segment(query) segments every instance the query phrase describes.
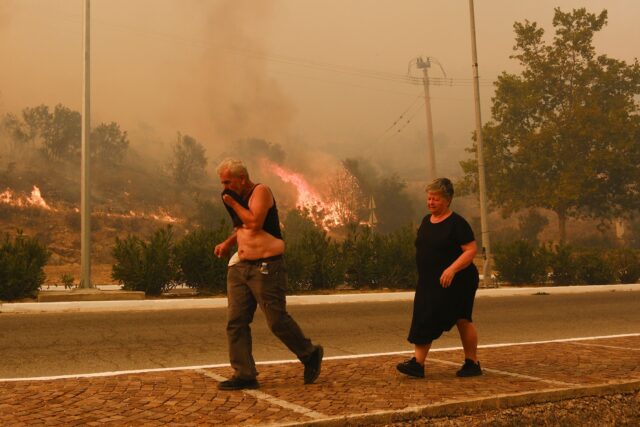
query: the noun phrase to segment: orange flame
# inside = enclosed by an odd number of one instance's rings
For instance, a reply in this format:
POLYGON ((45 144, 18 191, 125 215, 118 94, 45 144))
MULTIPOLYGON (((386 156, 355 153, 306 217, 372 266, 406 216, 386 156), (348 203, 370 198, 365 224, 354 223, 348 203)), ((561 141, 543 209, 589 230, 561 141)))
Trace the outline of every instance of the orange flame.
POLYGON ((0 193, 0 203, 5 203, 17 207, 35 207, 47 210, 53 210, 46 202, 41 195, 40 189, 34 185, 32 190, 30 196, 16 196, 15 194, 11 189, 7 188, 4 192, 0 193))
POLYGON ((311 187, 311 186, 301 174, 287 170, 281 166, 266 161, 267 168, 285 182, 293 184, 296 188, 297 192, 297 198, 296 207, 300 209, 306 209, 311 212, 319 211, 324 216, 320 220, 322 227, 326 229, 342 225, 337 204, 334 202, 326 202, 319 193, 311 187))

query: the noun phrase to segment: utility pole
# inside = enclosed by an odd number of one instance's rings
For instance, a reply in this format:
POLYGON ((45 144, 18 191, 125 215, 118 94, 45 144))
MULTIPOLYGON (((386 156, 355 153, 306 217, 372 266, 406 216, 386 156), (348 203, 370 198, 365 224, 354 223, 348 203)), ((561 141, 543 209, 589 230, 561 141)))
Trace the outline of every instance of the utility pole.
POLYGON ((472 53, 472 62, 474 87, 476 135, 478 171, 478 177, 480 208, 482 243, 482 251, 484 259, 483 270, 483 284, 485 287, 494 286, 491 282, 491 255, 490 238, 488 226, 488 218, 486 188, 485 169, 483 149, 482 127, 479 88, 479 79, 477 55, 476 39, 474 5, 473 0, 469 0, 472 53))
POLYGON ((83 86, 82 119, 81 162, 81 271, 80 288, 93 288, 91 281, 91 261, 90 257, 91 249, 90 220, 91 220, 90 195, 90 148, 89 144, 90 126, 90 0, 84 0, 84 7, 83 52, 84 53, 83 66, 83 86))
POLYGON ((430 85, 428 71, 431 64, 431 58, 427 57, 425 61, 421 58, 416 58, 416 67, 423 70, 423 82, 425 97, 425 108, 426 112, 427 134, 428 171, 428 182, 430 182, 437 178, 435 155, 435 149, 433 141, 433 134, 432 119, 429 86, 430 85))

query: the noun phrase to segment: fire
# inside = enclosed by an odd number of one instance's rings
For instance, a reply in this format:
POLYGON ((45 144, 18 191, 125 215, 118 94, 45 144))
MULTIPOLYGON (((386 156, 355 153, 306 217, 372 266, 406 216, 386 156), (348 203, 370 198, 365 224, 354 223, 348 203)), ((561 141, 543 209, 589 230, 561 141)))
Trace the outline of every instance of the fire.
POLYGON ((267 168, 285 182, 293 184, 296 188, 297 192, 297 198, 296 207, 300 209, 305 209, 312 213, 319 212, 323 217, 319 220, 325 229, 342 225, 343 221, 341 219, 339 205, 337 202, 328 202, 315 190, 311 186, 301 174, 290 171, 278 165, 266 161, 267 168))
MULTIPOLYGON (((6 204, 14 207, 21 208, 32 207, 52 211, 60 211, 61 209, 52 208, 45 200, 42 195, 40 190, 35 184, 29 196, 23 195, 16 195, 14 191, 9 188, 0 193, 0 203, 6 204)), ((119 214, 100 211, 92 212, 92 215, 123 218, 135 218, 152 219, 158 221, 170 223, 176 223, 181 221, 162 209, 160 209, 156 212, 150 213, 131 211, 125 214, 119 214)), ((81 212, 78 207, 67 208, 76 213, 81 212)))
POLYGON ((0 203, 8 204, 17 207, 35 207, 47 210, 53 210, 46 202, 42 196, 39 188, 35 184, 29 196, 16 196, 14 192, 11 189, 7 188, 4 192, 0 193, 0 203))
POLYGON ((27 200, 32 206, 36 206, 49 210, 51 209, 43 198, 42 198, 40 190, 37 186, 34 185, 30 196, 27 200))
POLYGON ((120 213, 105 212, 103 211, 94 212, 94 215, 100 216, 104 216, 110 218, 115 218, 130 219, 135 218, 148 219, 152 219, 157 221, 171 223, 176 223, 181 221, 177 218, 173 217, 168 213, 161 209, 156 213, 152 213, 148 214, 144 212, 140 212, 131 210, 127 213, 124 214, 120 213))

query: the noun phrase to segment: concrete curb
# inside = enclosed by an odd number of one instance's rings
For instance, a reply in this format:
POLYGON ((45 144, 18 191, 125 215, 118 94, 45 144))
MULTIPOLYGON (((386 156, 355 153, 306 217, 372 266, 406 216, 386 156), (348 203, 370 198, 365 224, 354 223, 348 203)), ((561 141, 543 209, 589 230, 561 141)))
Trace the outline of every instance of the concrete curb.
POLYGON ((640 381, 633 381, 610 384, 569 388, 556 388, 539 391, 499 395, 484 398, 461 401, 446 402, 430 405, 411 407, 400 410, 380 411, 327 418, 311 421, 277 424, 281 427, 298 426, 328 427, 357 426, 361 425, 391 423, 416 420, 422 418, 431 418, 467 415, 475 413, 498 409, 502 409, 577 398, 607 395, 621 393, 630 393, 640 390, 640 381))
MULTIPOLYGON (((0 313, 82 312, 105 311, 160 310, 185 309, 225 308, 228 304, 225 297, 206 298, 164 299, 142 300, 93 301, 85 301, 10 303, 0 303, 0 313)), ((640 291, 640 284, 616 284, 614 285, 568 286, 556 287, 486 288, 478 289, 477 298, 540 295, 577 294, 595 292, 617 292, 640 291)), ((370 302, 412 301, 414 292, 363 293, 320 295, 293 295, 287 297, 287 305, 301 305, 370 302)))

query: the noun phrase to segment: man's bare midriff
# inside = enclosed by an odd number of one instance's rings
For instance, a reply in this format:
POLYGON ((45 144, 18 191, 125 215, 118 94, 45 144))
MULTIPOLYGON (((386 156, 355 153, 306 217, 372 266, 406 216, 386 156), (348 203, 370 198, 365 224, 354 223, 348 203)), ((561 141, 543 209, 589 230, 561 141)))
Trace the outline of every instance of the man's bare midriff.
POLYGON ((285 245, 283 240, 277 238, 263 230, 252 230, 241 227, 237 229, 237 235, 238 255, 241 260, 253 260, 280 255, 284 253, 285 245))

